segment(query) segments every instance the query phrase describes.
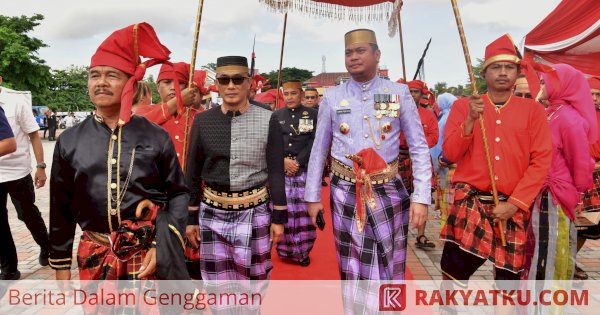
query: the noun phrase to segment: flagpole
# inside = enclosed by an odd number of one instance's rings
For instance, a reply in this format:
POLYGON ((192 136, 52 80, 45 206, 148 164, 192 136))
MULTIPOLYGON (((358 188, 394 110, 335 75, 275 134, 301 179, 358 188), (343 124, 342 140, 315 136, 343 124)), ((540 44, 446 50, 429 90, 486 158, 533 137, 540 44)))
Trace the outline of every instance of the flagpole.
MULTIPOLYGON (((190 63, 190 70, 189 75, 188 88, 193 88, 193 83, 198 43, 199 34, 201 23, 203 7, 203 0, 199 0, 198 7, 195 29, 194 39, 193 43, 192 54, 192 59, 190 63)), ((185 128, 184 135, 182 163, 181 167, 184 174, 186 173, 187 159, 187 154, 189 138, 189 119, 191 111, 189 107, 186 109, 185 120, 185 128)))
POLYGON ((279 101, 280 97, 279 96, 281 84, 282 74, 283 55, 284 53, 285 39, 286 35, 287 23, 288 13, 286 12, 284 16, 284 22, 282 38, 280 57, 279 69, 278 74, 277 95, 276 99, 275 108, 278 109, 279 107, 279 101))
MULTIPOLYGON (((478 94, 475 77, 465 35, 461 18, 457 3, 457 0, 451 0, 457 25, 467 66, 474 95, 478 94)), ((498 194, 493 167, 491 160, 490 151, 482 113, 479 113, 479 121, 484 147, 489 174, 491 183, 494 202, 496 208, 499 204, 498 194)), ((499 223, 502 245, 506 246, 504 226, 503 222, 500 219, 499 223)))
POLYGON ((399 36, 401 52, 402 66, 403 74, 403 78, 406 82, 406 79, 407 81, 406 74, 405 57, 403 39, 403 35, 401 17, 401 10, 399 10, 398 13, 398 22, 399 36))

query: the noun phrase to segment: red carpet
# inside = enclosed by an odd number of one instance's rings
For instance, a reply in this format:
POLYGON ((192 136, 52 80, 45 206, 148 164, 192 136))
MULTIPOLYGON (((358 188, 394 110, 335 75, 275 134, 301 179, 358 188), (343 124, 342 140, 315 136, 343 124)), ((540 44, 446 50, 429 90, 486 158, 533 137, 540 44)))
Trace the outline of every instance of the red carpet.
MULTIPOLYGON (((339 280, 340 278, 333 234, 332 222, 329 201, 329 185, 323 188, 321 194, 321 199, 325 208, 324 215, 326 226, 324 231, 317 230, 317 239, 313 249, 310 254, 311 264, 306 268, 279 258, 274 246, 272 250, 272 259, 274 267, 271 279, 276 280, 339 280)), ((413 280, 413 277, 408 268, 406 270, 406 280, 413 280)))

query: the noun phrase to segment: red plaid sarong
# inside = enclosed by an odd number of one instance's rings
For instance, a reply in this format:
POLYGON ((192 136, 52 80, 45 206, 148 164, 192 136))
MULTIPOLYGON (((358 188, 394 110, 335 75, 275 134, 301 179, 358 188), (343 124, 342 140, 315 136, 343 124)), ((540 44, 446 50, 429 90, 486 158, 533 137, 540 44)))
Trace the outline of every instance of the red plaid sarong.
POLYGON ((508 221, 505 227, 505 233, 507 246, 502 246, 500 234, 499 225, 493 223, 491 212, 494 208, 494 204, 484 204, 475 197, 479 192, 469 184, 457 183, 454 187, 454 202, 449 211, 447 221, 441 232, 440 239, 458 244, 460 248, 472 254, 491 261, 497 267, 517 273, 523 269, 525 253, 526 230, 528 217, 528 213, 520 209, 508 221))
POLYGON ((108 238, 108 234, 99 233, 87 231, 83 231, 78 249, 77 259, 78 263, 80 279, 83 280, 132 280, 136 279, 143 261, 145 257, 147 250, 140 251, 129 259, 125 261, 120 260, 113 252, 108 238))
POLYGON ((406 153, 400 153, 398 159, 399 163, 398 164, 399 167, 398 172, 404 186, 409 193, 413 192, 413 187, 412 166, 412 162, 407 151, 406 153))
MULTIPOLYGON (((148 250, 141 250, 125 261, 121 260, 113 253, 108 234, 87 231, 83 231, 78 249, 77 258, 80 280, 82 280, 82 288, 86 293, 103 292, 125 292, 130 293, 135 292, 140 299, 143 292, 153 287, 151 281, 138 280, 139 269, 148 250), (131 280, 129 281, 111 281, 101 282, 84 280, 131 280)), ((159 314, 159 308, 142 303, 135 305, 112 305, 108 303, 83 303, 82 306, 85 314, 159 314)), ((149 277, 150 280, 156 277, 149 277)))
MULTIPOLYGON (((413 183, 412 166, 412 162, 409 154, 407 150, 406 153, 402 152, 400 153, 398 158, 399 162, 398 172, 405 187, 410 195, 414 190, 413 183)), ((431 191, 433 192, 437 190, 437 177, 432 163, 431 169, 432 169, 431 191)))
POLYGON ((583 204, 583 211, 589 212, 594 211, 600 211, 600 169, 595 169, 593 173, 593 184, 592 188, 587 191, 583 196, 582 200, 583 204))

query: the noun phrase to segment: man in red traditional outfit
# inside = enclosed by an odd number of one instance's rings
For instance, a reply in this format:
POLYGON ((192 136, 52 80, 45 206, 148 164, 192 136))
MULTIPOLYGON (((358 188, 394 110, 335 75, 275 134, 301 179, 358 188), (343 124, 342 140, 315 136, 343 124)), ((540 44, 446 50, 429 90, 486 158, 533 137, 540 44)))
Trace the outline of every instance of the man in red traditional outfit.
POLYGON ((142 116, 164 128, 169 134, 174 144, 180 164, 182 164, 184 153, 183 151, 186 125, 186 117, 188 120, 187 127, 190 132, 194 117, 199 111, 189 107, 193 105, 197 92, 197 87, 185 88, 189 80, 190 65, 183 62, 170 64, 164 64, 162 65, 157 78, 157 86, 161 99, 161 104, 141 106, 135 107, 135 114, 142 116), (187 117, 187 108, 191 108, 187 117), (179 92, 182 97, 176 97, 179 92))
MULTIPOLYGON (((422 97, 428 92, 425 82, 418 80, 414 80, 407 83, 410 93, 418 107, 418 111, 421 122, 426 138, 428 146, 430 149, 438 144, 439 136, 439 129, 437 119, 433 111, 428 109, 429 102, 422 97)), ((399 172, 406 189, 411 194, 413 190, 413 181, 411 160, 409 154, 408 146, 403 134, 401 134, 400 141, 399 172)), ((416 244, 417 248, 434 248, 435 244, 429 241, 425 235, 426 221, 418 230, 417 240, 416 244)), ((436 190, 437 182, 435 174, 432 175, 432 191, 436 190)))
MULTIPOLYGON (((454 204, 450 209, 446 225, 442 229, 440 238, 445 241, 441 264, 444 280, 451 280, 462 286, 466 286, 468 278, 488 259, 495 265, 495 280, 518 280, 524 264, 526 229, 530 208, 544 181, 551 163, 552 155, 552 141, 543 106, 533 100, 511 96, 521 64, 513 43, 507 34, 487 46, 483 68, 481 74, 488 86, 488 93, 458 100, 451 109, 445 128, 442 148, 446 159, 457 162, 457 168, 452 180, 456 188, 454 204), (499 205, 495 206, 491 193, 492 187, 485 150, 489 152, 493 169, 493 177, 498 191, 499 205), (485 149, 479 122, 482 114, 489 147, 485 149), (501 244, 501 233, 505 233, 506 247, 501 244)), ((452 282, 446 281, 445 285, 451 286, 452 282)))

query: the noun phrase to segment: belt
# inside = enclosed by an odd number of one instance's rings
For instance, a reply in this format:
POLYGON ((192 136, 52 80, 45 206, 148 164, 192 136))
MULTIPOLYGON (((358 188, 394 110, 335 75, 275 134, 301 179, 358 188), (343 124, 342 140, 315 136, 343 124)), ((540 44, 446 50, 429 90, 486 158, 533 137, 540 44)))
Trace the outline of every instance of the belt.
MULTIPOLYGON (((474 196, 482 203, 487 204, 492 204, 494 203, 494 199, 492 194, 486 193, 479 193, 474 196)), ((509 198, 509 196, 501 194, 498 194, 498 200, 502 202, 504 202, 508 200, 509 198)))
POLYGON ((261 186, 263 187, 240 192, 221 192, 214 190, 209 187, 205 187, 203 194, 203 202, 208 205, 217 208, 227 210, 243 210, 261 205, 269 200, 269 194, 266 186, 261 186))
POLYGON ((104 246, 109 247, 111 246, 109 238, 110 238, 110 234, 106 233, 103 233, 87 230, 83 232, 94 242, 98 244, 104 246))
MULTIPOLYGON (((341 179, 352 183, 356 183, 356 176, 353 169, 346 165, 342 162, 336 159, 332 158, 331 170, 334 175, 335 176, 341 179)), ((374 185, 386 183, 396 178, 398 166, 398 159, 387 165, 386 169, 382 172, 370 175, 371 179, 371 184, 375 184, 374 185)))
POLYGON ((409 150, 407 149, 399 149, 399 155, 409 155, 409 150))

